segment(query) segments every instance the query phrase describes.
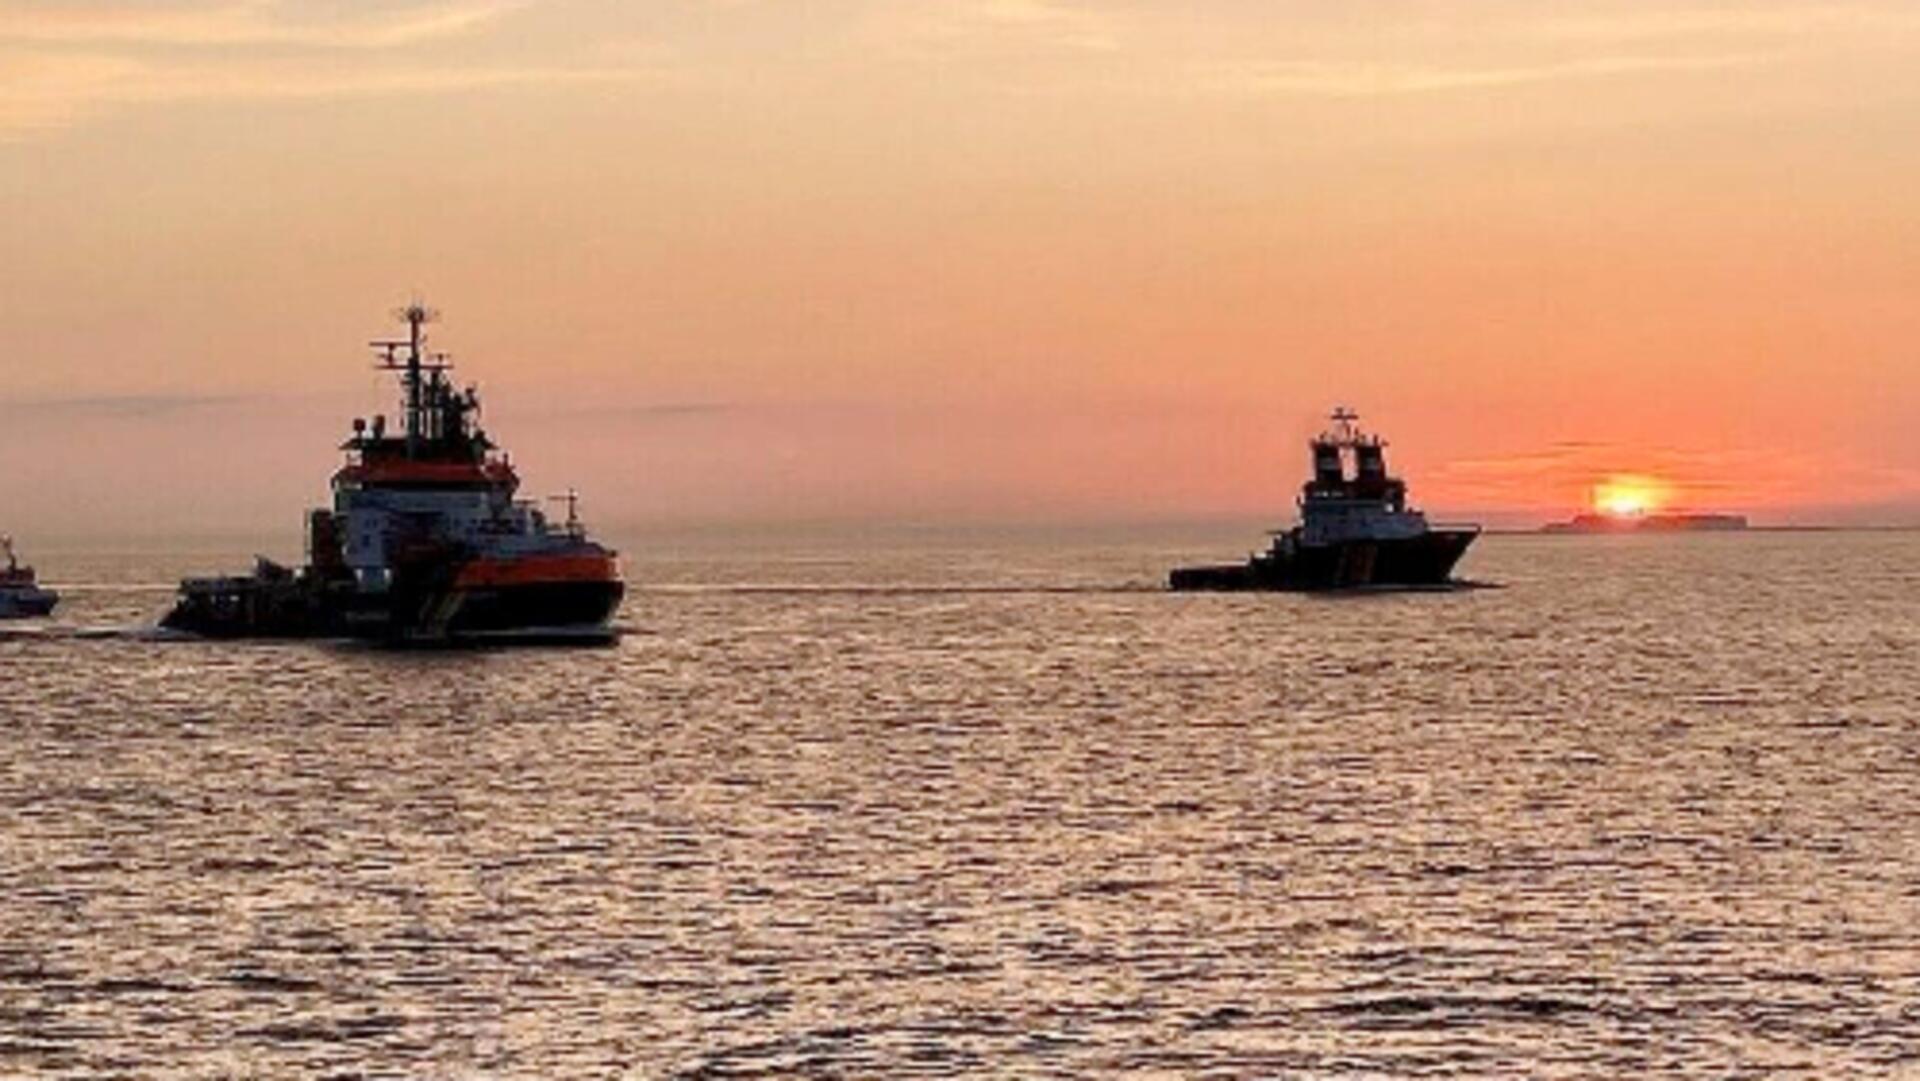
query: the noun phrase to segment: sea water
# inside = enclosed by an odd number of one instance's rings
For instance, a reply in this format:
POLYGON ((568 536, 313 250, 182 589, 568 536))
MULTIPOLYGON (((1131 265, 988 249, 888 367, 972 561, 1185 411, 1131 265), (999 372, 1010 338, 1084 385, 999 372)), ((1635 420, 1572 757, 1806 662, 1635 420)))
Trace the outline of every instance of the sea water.
POLYGON ((626 637, 613 649, 397 653, 348 644, 165 642, 123 632, 155 619, 179 573, 221 569, 188 549, 34 551, 44 575, 68 595, 58 621, 6 630, 0 651, 0 1076, 767 1077, 1896 1077, 1920 1074, 1920 534, 1752 534, 1733 536, 1483 538, 1460 569, 1497 590, 1342 597, 1166 594, 1157 587, 1172 564, 1231 555, 1247 540, 903 538, 868 544, 627 546, 626 637))

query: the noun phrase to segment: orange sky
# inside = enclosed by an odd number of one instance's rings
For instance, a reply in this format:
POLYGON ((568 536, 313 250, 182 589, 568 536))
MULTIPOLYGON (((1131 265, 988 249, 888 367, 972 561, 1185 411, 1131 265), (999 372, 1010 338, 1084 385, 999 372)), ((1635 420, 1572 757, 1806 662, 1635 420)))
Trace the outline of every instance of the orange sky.
POLYGON ((1302 441, 1328 406, 1346 401, 1386 432, 1418 500, 1439 514, 1524 522, 1567 513, 1612 472, 1665 478, 1679 504, 1781 520, 1920 521, 1916 283, 1920 281, 1920 7, 1906 0, 1723 3, 1388 0, 1226 0, 1192 5, 1056 0, 588 0, 0 2, 0 526, 13 532, 285 527, 321 495, 348 417, 392 408, 359 347, 414 290, 447 312, 437 338, 488 393, 488 422, 541 492, 577 485, 595 516, 631 522, 859 517, 1055 520, 1287 515, 1305 467, 1302 441))

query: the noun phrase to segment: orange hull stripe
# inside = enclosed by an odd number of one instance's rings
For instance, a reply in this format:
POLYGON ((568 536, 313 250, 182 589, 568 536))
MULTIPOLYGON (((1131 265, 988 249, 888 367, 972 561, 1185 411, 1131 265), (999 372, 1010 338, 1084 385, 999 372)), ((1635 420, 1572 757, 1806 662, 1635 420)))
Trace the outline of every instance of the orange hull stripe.
POLYGON ((619 580, 617 565, 612 558, 601 556, 535 556, 512 560, 478 560, 464 567, 456 581, 456 587, 469 588, 576 582, 607 582, 619 580))

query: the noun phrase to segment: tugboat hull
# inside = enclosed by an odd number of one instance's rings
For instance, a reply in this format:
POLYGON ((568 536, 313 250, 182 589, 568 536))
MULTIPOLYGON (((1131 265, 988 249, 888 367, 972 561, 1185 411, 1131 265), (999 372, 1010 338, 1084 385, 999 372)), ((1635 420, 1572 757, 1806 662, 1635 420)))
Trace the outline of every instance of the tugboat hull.
POLYGON ((1454 567, 1477 536, 1478 530, 1433 530, 1415 537, 1344 542, 1319 546, 1296 545, 1290 549, 1259 555, 1243 564, 1175 569, 1170 576, 1170 588, 1176 591, 1322 591, 1369 588, 1415 588, 1447 585, 1454 567))
POLYGON ((413 643, 476 641, 609 640, 614 636, 608 625, 625 593, 620 580, 518 583, 478 587, 400 588, 384 595, 366 595, 302 576, 286 578, 262 574, 246 578, 206 579, 183 582, 180 600, 162 622, 164 628, 210 638, 350 638, 413 643))
POLYGON ((59 594, 40 587, 33 568, 20 565, 15 557, 12 538, 8 536, 0 536, 0 556, 4 556, 4 565, 0 565, 0 619, 17 619, 43 617, 50 614, 59 601, 59 594))
POLYGON ((578 627, 606 628, 624 595, 623 583, 602 581, 535 584, 469 591, 457 597, 447 628, 449 634, 494 634, 523 631, 530 628, 551 629, 578 627))
POLYGON ((0 593, 0 619, 14 619, 35 618, 48 616, 58 604, 58 594, 45 590, 33 589, 19 592, 0 593))
POLYGON ((337 584, 331 585, 264 561, 252 575, 183 580, 175 606, 161 620, 160 627, 209 639, 335 637, 347 633, 346 591, 337 584))

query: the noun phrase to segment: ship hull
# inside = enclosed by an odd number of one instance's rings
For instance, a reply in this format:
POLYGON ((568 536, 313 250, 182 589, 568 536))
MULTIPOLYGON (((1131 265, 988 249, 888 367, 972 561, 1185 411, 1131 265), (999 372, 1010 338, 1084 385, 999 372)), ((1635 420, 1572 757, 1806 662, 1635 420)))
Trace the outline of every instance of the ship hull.
POLYGON ((47 590, 30 589, 24 590, 0 592, 0 619, 21 619, 49 616, 57 605, 59 598, 57 594, 47 590))
POLYGON ((350 633, 348 594, 338 587, 331 588, 310 579, 283 575, 258 575, 254 576, 187 580, 182 583, 175 605, 159 623, 163 629, 205 638, 222 639, 264 638, 289 639, 342 636, 350 633))
POLYGON ((1170 588, 1176 591, 1312 591, 1437 587, 1448 584, 1455 566, 1478 535, 1478 530, 1433 530, 1417 536, 1384 540, 1353 541, 1319 546, 1297 546, 1288 551, 1260 555, 1243 564, 1175 569, 1170 575, 1170 588))
POLYGON ((610 622, 623 597, 625 588, 620 581, 570 581, 516 584, 454 590, 442 601, 432 604, 417 626, 432 633, 437 622, 449 637, 469 635, 496 637, 573 629, 603 628, 610 622))
POLYGON ((324 586, 303 578, 287 581, 245 579, 183 584, 181 599, 161 624, 166 628, 207 638, 354 638, 407 644, 456 643, 468 640, 492 642, 605 642, 614 636, 609 624, 623 597, 625 588, 620 580, 529 582, 468 586, 403 587, 384 594, 365 594, 324 586))

